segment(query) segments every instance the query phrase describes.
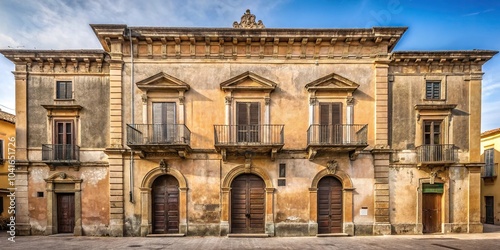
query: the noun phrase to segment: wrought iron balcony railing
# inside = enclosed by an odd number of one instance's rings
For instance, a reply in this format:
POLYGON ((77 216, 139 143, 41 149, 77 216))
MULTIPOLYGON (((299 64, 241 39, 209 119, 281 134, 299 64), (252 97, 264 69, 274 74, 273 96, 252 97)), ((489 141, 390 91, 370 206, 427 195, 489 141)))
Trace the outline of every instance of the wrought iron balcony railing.
POLYGON ((73 163, 80 162, 80 147, 76 145, 70 144, 42 144, 42 161, 49 163, 73 163))
POLYGON ((241 145, 284 145, 284 125, 273 125, 267 124, 265 125, 214 125, 214 131, 215 145, 217 146, 228 145, 226 146, 232 145, 236 146, 241 145))
POLYGON ((427 164, 434 163, 438 164, 441 163, 452 163, 456 162, 458 158, 455 146, 452 144, 438 144, 434 145, 423 145, 416 147, 417 155, 417 159, 418 163, 422 163, 427 164))
POLYGON ((127 145, 170 145, 189 145, 191 132, 185 125, 181 124, 127 124, 127 145))
POLYGON ((307 141, 308 145, 319 145, 323 146, 328 145, 333 145, 340 146, 344 145, 348 146, 357 145, 367 145, 367 133, 368 125, 352 124, 346 124, 324 125, 314 124, 309 127, 307 134, 307 141))
POLYGON ((489 177, 497 177, 498 173, 498 163, 493 163, 495 164, 489 164, 484 166, 482 170, 482 177, 488 178, 489 177))

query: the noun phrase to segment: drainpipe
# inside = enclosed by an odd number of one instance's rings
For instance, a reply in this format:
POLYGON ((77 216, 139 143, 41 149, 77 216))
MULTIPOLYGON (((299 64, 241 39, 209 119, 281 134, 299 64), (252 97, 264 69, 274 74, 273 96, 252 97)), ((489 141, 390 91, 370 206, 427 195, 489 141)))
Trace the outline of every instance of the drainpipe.
MULTIPOLYGON (((132 30, 128 27, 130 46, 130 57, 131 61, 130 92, 130 99, 131 119, 131 123, 129 124, 134 124, 134 70, 134 64, 133 51, 132 30)), ((134 198, 134 154, 132 150, 130 152, 130 181, 129 179, 130 187, 130 201, 131 203, 135 203, 134 198)))

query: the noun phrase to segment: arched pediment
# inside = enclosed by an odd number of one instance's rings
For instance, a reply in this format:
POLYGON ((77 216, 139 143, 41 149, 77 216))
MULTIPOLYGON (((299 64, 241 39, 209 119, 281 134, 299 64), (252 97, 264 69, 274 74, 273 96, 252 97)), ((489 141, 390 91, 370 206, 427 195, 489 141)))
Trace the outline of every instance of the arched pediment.
POLYGON ((360 85, 346 78, 334 73, 330 73, 332 74, 327 75, 305 85, 305 88, 309 91, 325 91, 336 92, 334 91, 354 92, 360 85))
POLYGON ((147 78, 136 83, 137 87, 145 92, 153 90, 167 90, 186 91, 190 89, 190 86, 186 83, 170 75, 163 72, 159 73, 147 78))
POLYGON ((277 87, 277 83, 249 71, 239 75, 225 81, 220 84, 220 88, 226 91, 241 90, 245 90, 249 91, 254 90, 272 91, 277 87))

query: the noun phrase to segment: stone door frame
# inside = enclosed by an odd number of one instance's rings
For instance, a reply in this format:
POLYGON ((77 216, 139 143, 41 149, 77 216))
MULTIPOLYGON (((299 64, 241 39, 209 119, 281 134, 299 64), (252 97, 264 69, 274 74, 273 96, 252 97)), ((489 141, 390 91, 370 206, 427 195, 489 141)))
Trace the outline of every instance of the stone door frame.
POLYGON ((331 176, 338 179, 342 185, 343 194, 342 196, 343 200, 342 209, 343 233, 350 235, 354 235, 353 210, 353 192, 354 190, 352 182, 349 176, 345 172, 341 170, 337 170, 334 172, 328 169, 324 169, 317 173, 313 180, 310 188, 309 189, 309 227, 308 231, 310 236, 315 236, 318 232, 317 203, 317 199, 318 184, 321 179, 328 176, 331 176))
POLYGON ((230 193, 232 181, 238 176, 242 174, 254 174, 260 177, 264 182, 266 187, 265 190, 265 214, 264 212, 265 220, 265 234, 271 236, 275 236, 274 213, 274 189, 273 184, 271 179, 266 171, 260 168, 251 166, 253 167, 250 168, 244 165, 239 166, 235 167, 226 174, 223 180, 221 189, 222 201, 221 211, 220 232, 220 236, 225 236, 230 233, 230 229, 229 220, 231 215, 230 214, 231 193, 230 193))
POLYGON ((177 179, 179 186, 179 234, 187 235, 187 231, 188 227, 187 222, 187 189, 188 191, 187 182, 185 176, 179 171, 175 169, 169 168, 167 170, 163 169, 159 166, 149 171, 144 177, 140 187, 141 193, 141 224, 140 233, 143 237, 148 235, 152 233, 152 185, 155 179, 160 176, 165 175, 170 175, 177 179))
POLYGON ((441 198, 441 233, 447 233, 451 232, 451 225, 449 221, 449 186, 448 182, 444 181, 439 177, 435 177, 435 178, 432 182, 430 178, 423 178, 419 180, 419 186, 417 190, 418 193, 417 198, 418 209, 417 210, 417 226, 416 231, 419 233, 423 233, 423 192, 422 194, 423 188, 423 184, 438 183, 443 184, 443 192, 441 198))
POLYGON ((47 198, 47 226, 45 232, 46 235, 56 234, 58 233, 57 212, 57 200, 56 195, 59 193, 74 193, 75 213, 75 226, 73 232, 74 236, 82 236, 83 231, 82 228, 82 221, 81 216, 82 212, 81 199, 81 186, 82 180, 75 177, 67 174, 63 172, 57 172, 45 179, 46 184, 47 198))

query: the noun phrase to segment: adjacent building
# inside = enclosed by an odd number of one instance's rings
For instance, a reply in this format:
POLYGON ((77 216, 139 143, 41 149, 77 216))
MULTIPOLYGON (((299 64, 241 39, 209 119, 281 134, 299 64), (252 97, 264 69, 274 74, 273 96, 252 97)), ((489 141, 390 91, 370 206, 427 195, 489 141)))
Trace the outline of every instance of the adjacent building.
POLYGON ((500 181, 497 181, 498 171, 499 171, 498 167, 500 160, 500 129, 492 129, 481 134, 481 151, 485 164, 482 172, 481 195, 481 222, 489 224, 500 224, 500 181))
MULTIPOLYGON (((9 188, 14 188, 10 184, 9 179, 9 156, 14 157, 15 149, 15 120, 16 122, 15 115, 0 110, 0 218, 10 218, 11 214, 9 214, 10 199, 7 195, 11 194, 9 188), (9 155, 9 148, 11 149, 9 155)), ((14 181, 13 174, 11 174, 10 179, 12 181, 14 181)))
POLYGON ((125 25, 91 25, 104 50, 0 50, 15 65, 17 128, 16 178, 18 193, 17 228, 20 234, 43 234, 72 233, 79 235, 144 236, 154 234, 231 236, 245 234, 277 236, 419 234, 423 233, 482 232, 480 198, 481 174, 480 133, 482 65, 498 52, 483 50, 459 51, 393 51, 407 27, 377 27, 362 29, 289 29, 267 28, 248 11, 230 28, 131 27, 125 25))

